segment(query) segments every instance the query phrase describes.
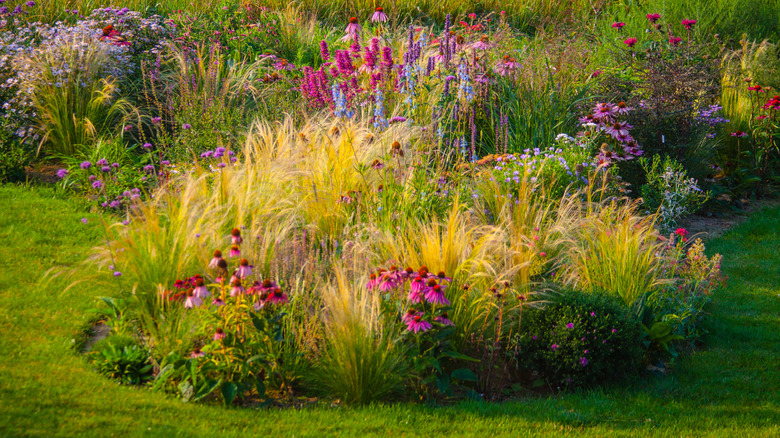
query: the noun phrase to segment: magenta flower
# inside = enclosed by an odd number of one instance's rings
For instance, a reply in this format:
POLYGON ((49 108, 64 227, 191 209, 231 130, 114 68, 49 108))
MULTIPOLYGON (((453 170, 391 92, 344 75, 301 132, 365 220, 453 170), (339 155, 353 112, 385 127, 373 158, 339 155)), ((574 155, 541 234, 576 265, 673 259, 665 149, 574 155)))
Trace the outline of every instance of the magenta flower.
POLYGON ((410 291, 407 296, 407 299, 411 302, 417 304, 421 303, 424 296, 424 293, 420 290, 416 290, 418 291, 410 291))
POLYGON ((674 233, 682 238, 686 238, 689 234, 689 233, 686 229, 682 228, 679 228, 675 230, 674 233))
POLYGON ((625 23, 623 22, 614 22, 611 27, 619 31, 625 26, 625 23))
POLYGON ((491 45, 489 41, 489 37, 485 36, 482 36, 477 42, 473 43, 472 48, 475 50, 481 50, 479 51, 490 49, 491 45))
POLYGON ((424 332, 432 328, 431 324, 423 319, 422 318, 422 313, 420 313, 411 318, 407 323, 407 330, 411 331, 415 333, 424 332))
POLYGON ((222 253, 220 250, 215 250, 213 256, 213 257, 210 261, 208 267, 212 269, 217 269, 219 266, 221 260, 223 260, 222 253))
POLYGON ((399 285, 397 283, 390 274, 386 274, 382 276, 382 279, 379 285, 379 290, 383 292, 390 292, 395 289, 399 285))
POLYGON ((152 144, 150 143, 144 143, 142 146, 143 148, 148 149, 152 147, 152 144))
POLYGON ((587 365, 588 363, 588 359, 584 357, 581 357, 580 360, 580 362, 583 367, 587 365))
POLYGON ((239 257, 241 253, 239 248, 238 245, 232 245, 230 250, 229 255, 231 258, 234 257, 239 257))
POLYGON ((556 344, 552 344, 551 348, 553 352, 554 351, 558 348, 558 345, 556 344))
POLYGON ((187 297, 185 301, 184 307, 187 308, 192 308, 197 307, 203 304, 203 303, 202 299, 194 295, 194 292, 191 290, 187 292, 187 297))
POLYGON ((57 177, 61 179, 65 178, 65 177, 69 172, 68 170, 63 168, 64 169, 59 169, 56 173, 57 177))
POLYGON ((617 106, 613 105, 609 103, 597 103, 594 108, 592 119, 597 121, 606 120, 612 120, 617 113, 617 106))
POLYGON ((632 47, 637 43, 637 39, 635 38, 629 38, 625 40, 622 42, 628 46, 628 47, 632 47))
POLYGON ((185 123, 182 125, 182 129, 184 130, 188 130, 191 129, 191 125, 189 123, 185 123))
POLYGON ((682 40, 682 38, 678 37, 670 37, 668 41, 670 41, 668 42, 674 46, 677 46, 682 40))
POLYGON ((509 56, 504 56, 503 60, 498 63, 496 70, 497 73, 502 76, 506 76, 511 74, 515 72, 520 67, 520 63, 513 58, 509 56))
POLYGON ((159 117, 153 117, 152 119, 152 123, 154 124, 158 124, 161 123, 161 118, 159 117))
POLYGON ((193 295, 201 299, 207 298, 210 294, 207 287, 206 287, 203 278, 196 278, 194 283, 195 287, 193 291, 193 295))
POLYGON ((375 23, 378 22, 387 22, 388 18, 384 11, 382 7, 376 7, 375 11, 371 17, 371 21, 375 23))
POLYGON ((248 277, 252 275, 252 270, 253 266, 249 264, 248 259, 241 259, 239 266, 236 272, 236 276, 240 278, 244 278, 248 277))
POLYGON ((242 243, 243 241, 240 230, 238 228, 234 228, 231 232, 231 244, 233 245, 237 245, 242 243))
POLYGON ((245 288, 241 285, 241 283, 240 279, 235 278, 231 283, 232 286, 230 294, 231 297, 235 297, 246 293, 246 292, 245 288))
POLYGON ((573 323, 570 323, 566 324, 566 327, 570 329, 573 329, 574 328, 574 324, 573 323))
POLYGON ((628 137, 629 130, 633 127, 626 122, 616 122, 607 127, 603 129, 606 133, 619 140, 624 139, 628 137))
POLYGON ((416 309, 412 308, 407 311, 407 313, 400 319, 406 324, 407 324, 417 315, 423 315, 424 313, 422 312, 418 313, 416 309))
POLYGON ((696 23, 696 20, 690 19, 684 19, 683 21, 682 19, 682 24, 687 30, 691 30, 696 23))
POLYGON ((380 283, 381 279, 378 279, 377 274, 372 273, 368 282, 365 287, 369 290, 372 290, 377 287, 380 283))
POLYGON ((215 297, 212 301, 212 305, 218 306, 222 306, 225 305, 225 301, 219 297, 215 297))
POLYGON ((217 328, 214 334, 213 339, 216 341, 220 341, 224 339, 225 335, 225 334, 222 328, 217 328))
POLYGON ((738 130, 738 131, 731 133, 731 136, 734 137, 743 138, 741 137, 746 137, 748 134, 742 131, 738 130))
POLYGON ((88 161, 83 161, 85 162, 80 163, 80 168, 85 170, 90 168, 92 164, 88 161))
POLYGON ((661 16, 657 13, 652 13, 654 14, 647 14, 646 16, 649 21, 654 24, 659 20, 661 16))
POLYGON ((617 104, 616 109, 616 113, 620 115, 625 115, 629 113, 634 108, 628 106, 626 103, 621 101, 617 104))
POLYGON ((205 356, 205 352, 204 354, 199 348, 195 348, 192 353, 191 352, 190 358, 199 358, 205 356))
POLYGON ((454 326, 454 323, 450 320, 448 319, 448 315, 446 312, 441 314, 441 315, 434 318, 434 321, 440 324, 454 326))
POLYGON ((418 275, 418 276, 414 278, 411 283, 410 288, 411 292, 424 293, 426 288, 426 284, 422 277, 418 275))
POLYGON ((284 304, 289 302, 288 298, 278 287, 268 296, 267 302, 271 303, 284 304))
POLYGON ((444 287, 441 285, 436 284, 435 286, 429 287, 425 294, 425 298, 429 303, 441 305, 449 305, 450 301, 445 297, 444 292, 444 287))
POLYGON ((113 274, 113 276, 118 277, 122 275, 121 272, 117 271, 114 271, 113 274))
POLYGON ((352 17, 349 19, 349 23, 345 30, 345 36, 341 40, 345 42, 351 40, 358 42, 360 38, 360 33, 362 32, 362 28, 358 22, 357 17, 352 17))

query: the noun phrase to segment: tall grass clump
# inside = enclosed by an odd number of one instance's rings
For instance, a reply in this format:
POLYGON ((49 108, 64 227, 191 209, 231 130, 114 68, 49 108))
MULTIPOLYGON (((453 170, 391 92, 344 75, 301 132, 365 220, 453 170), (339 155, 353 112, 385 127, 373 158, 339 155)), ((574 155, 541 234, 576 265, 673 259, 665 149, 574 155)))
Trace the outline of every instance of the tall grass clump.
POLYGON ((318 358, 314 378, 317 386, 331 394, 335 395, 348 404, 366 404, 384 399, 399 389, 408 369, 400 333, 391 325, 383 324, 378 295, 366 291, 349 283, 347 279, 337 271, 335 282, 323 291, 326 316, 325 326, 326 340, 322 355, 318 358))

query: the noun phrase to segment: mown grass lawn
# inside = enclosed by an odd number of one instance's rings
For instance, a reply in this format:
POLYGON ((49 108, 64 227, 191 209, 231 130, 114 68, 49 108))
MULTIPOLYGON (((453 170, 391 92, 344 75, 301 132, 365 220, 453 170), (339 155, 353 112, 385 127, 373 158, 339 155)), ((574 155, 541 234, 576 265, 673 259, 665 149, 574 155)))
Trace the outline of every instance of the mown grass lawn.
POLYGON ((647 377, 626 388, 612 388, 504 403, 464 402, 447 408, 400 404, 360 408, 326 407, 279 410, 225 409, 218 406, 190 405, 144 389, 123 387, 91 371, 87 363, 72 351, 73 339, 88 318, 88 310, 96 306, 95 297, 112 293, 113 284, 100 276, 63 291, 74 280, 44 275, 53 267, 76 267, 104 235, 98 216, 82 213, 75 202, 65 199, 50 188, 0 187, 0 329, 0 436, 257 436, 271 434, 286 436, 433 436, 550 436, 780 436, 780 216, 780 208, 765 209, 716 240, 707 243, 710 251, 724 254, 723 270, 729 277, 728 287, 713 298, 705 346, 679 363, 674 373, 664 378, 647 377))

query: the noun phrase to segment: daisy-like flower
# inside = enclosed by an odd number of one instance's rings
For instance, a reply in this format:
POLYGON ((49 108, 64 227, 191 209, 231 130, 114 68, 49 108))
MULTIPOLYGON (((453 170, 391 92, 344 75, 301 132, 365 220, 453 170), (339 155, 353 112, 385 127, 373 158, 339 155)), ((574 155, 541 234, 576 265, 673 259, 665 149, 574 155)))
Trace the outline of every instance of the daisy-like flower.
POLYGON ((447 276, 446 275, 444 271, 439 271, 435 278, 437 278, 439 282, 445 281, 450 282, 452 281, 452 278, 447 276))
POLYGON ((517 71, 520 65, 515 59, 509 56, 504 56, 502 60, 497 64, 496 72, 500 75, 505 76, 510 75, 517 71))
POLYGON ((448 319, 448 315, 446 312, 441 314, 441 315, 434 318, 434 321, 440 324, 445 325, 449 325, 454 326, 454 324, 452 321, 448 319))
POLYGON ((415 333, 424 332, 432 328, 431 324, 423 319, 422 318, 422 314, 417 314, 408 321, 407 326, 407 330, 411 331, 415 333))
POLYGON ((743 138, 741 137, 746 137, 748 134, 742 131, 738 130, 738 131, 731 133, 731 136, 734 137, 743 138))
POLYGON ((268 297, 267 302, 277 304, 284 304, 289 302, 288 297, 283 293, 281 289, 277 288, 270 293, 268 297))
POLYGON ((238 245, 232 245, 230 250, 229 255, 231 257, 239 257, 241 253, 238 245))
POLYGON ((239 266, 237 270, 235 275, 240 278, 244 278, 248 277, 252 275, 252 270, 253 266, 249 264, 248 260, 244 258, 240 260, 239 266))
POLYGON ((69 172, 68 170, 63 168, 64 169, 59 169, 56 173, 57 177, 61 179, 65 178, 65 177, 69 172))
POLYGON ((379 284, 379 290, 383 292, 389 292, 397 288, 398 284, 390 273, 385 273, 382 278, 379 284))
POLYGON ((280 59, 279 61, 274 64, 272 66, 278 70, 287 71, 293 70, 296 68, 294 64, 291 63, 285 59, 280 59))
POLYGON ((625 122, 615 122, 604 129, 606 133, 610 135, 614 138, 619 139, 622 137, 627 137, 632 126, 625 122))
POLYGON ((445 297, 444 292, 444 286, 437 284, 428 289, 425 294, 425 298, 429 303, 441 305, 449 305, 450 301, 445 297))
POLYGON ((264 293, 269 293, 274 290, 278 288, 278 285, 274 282, 269 279, 264 279, 264 281, 256 288, 259 292, 264 293))
POLYGON ((696 20, 692 19, 684 19, 683 21, 682 19, 682 24, 687 30, 691 30, 696 23, 696 20))
POLYGON ((619 31, 625 26, 625 23, 623 22, 615 22, 610 26, 615 29, 619 31))
POLYGON ((747 88, 749 92, 750 91, 765 92, 762 88, 762 86, 760 85, 756 85, 754 86, 750 86, 747 88))
POLYGON ((635 38, 629 38, 625 40, 622 42, 628 46, 628 47, 632 47, 637 43, 637 39, 635 38))
POLYGON ((203 304, 203 303, 202 299, 194 295, 194 291, 191 289, 189 289, 186 294, 186 298, 184 306, 186 308, 192 308, 197 307, 203 304))
POLYGON ((488 36, 484 34, 477 42, 473 43, 472 48, 475 50, 486 50, 490 48, 490 41, 488 36))
POLYGON ((376 7, 375 11, 371 17, 371 21, 375 23, 380 22, 380 23, 387 22, 388 18, 384 11, 382 7, 376 7))
POLYGON ((634 108, 628 106, 626 103, 621 101, 617 104, 615 112, 620 115, 624 115, 629 113, 634 108))
POLYGON ((199 358, 205 356, 205 352, 204 354, 200 349, 201 348, 195 348, 192 353, 191 352, 190 358, 199 358))
POLYGON ((657 13, 652 13, 654 14, 647 14, 646 16, 648 20, 649 21, 653 24, 654 24, 659 20, 661 16, 657 13))
POLYGON ((415 277, 415 273, 414 269, 409 266, 399 273, 400 278, 404 279, 413 278, 415 277))
POLYGON ((599 121, 610 120, 614 118, 617 112, 617 107, 609 103, 597 103, 594 108, 593 115, 593 120, 599 121))
POLYGON ((236 245, 240 244, 244 241, 243 240, 241 236, 241 232, 238 228, 234 228, 231 232, 231 243, 232 245, 236 245))
POLYGON ((193 291, 194 295, 195 296, 201 299, 207 298, 210 294, 207 288, 203 279, 199 277, 194 280, 194 285, 195 287, 193 291))
POLYGON ((366 289, 368 290, 372 290, 379 286, 381 280, 378 277, 376 273, 375 273, 370 274, 370 275, 368 283, 366 285, 366 289))
POLYGON ((220 260, 223 260, 222 253, 220 250, 215 250, 213 254, 213 258, 210 261, 208 267, 211 269, 217 269, 219 264, 220 260))
POLYGON ((214 334, 213 339, 213 340, 218 341, 224 340, 225 334, 222 328, 217 328, 214 334))
POLYGON ((424 312, 419 312, 415 309, 414 308, 410 308, 407 312, 401 319, 403 323, 408 324, 415 316, 424 314, 424 312))
POLYGON ((416 293, 424 294, 426 287, 426 283, 424 278, 418 275, 411 281, 410 290, 411 292, 416 293))
POLYGON ((90 168, 92 164, 88 161, 83 161, 85 162, 80 163, 80 168, 85 170, 90 168))
POLYGON ((349 23, 345 30, 345 36, 341 40, 345 42, 351 40, 358 42, 360 38, 360 33, 362 32, 362 28, 358 22, 358 20, 356 17, 352 17, 349 19, 349 23))
POLYGON ((218 306, 222 306, 225 305, 225 301, 219 297, 215 297, 212 301, 212 305, 218 306))
POLYGON ((236 278, 231 283, 232 288, 231 289, 230 295, 231 297, 235 297, 246 293, 245 289, 242 285, 240 279, 236 278))

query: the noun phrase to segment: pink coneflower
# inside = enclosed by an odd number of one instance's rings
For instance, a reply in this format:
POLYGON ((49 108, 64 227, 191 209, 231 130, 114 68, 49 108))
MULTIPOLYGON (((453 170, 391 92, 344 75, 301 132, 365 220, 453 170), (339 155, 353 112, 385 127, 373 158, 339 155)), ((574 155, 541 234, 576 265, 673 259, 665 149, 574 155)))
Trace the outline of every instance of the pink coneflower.
POLYGON ((218 306, 222 306, 225 305, 225 301, 219 297, 215 297, 212 301, 212 305, 218 306))
POLYGON ((452 278, 447 276, 444 271, 439 271, 437 275, 435 276, 438 280, 440 282, 444 281, 451 282, 452 280, 452 278))
POLYGON ((388 18, 384 11, 382 7, 376 7, 375 11, 371 17, 371 21, 375 23, 378 22, 387 22, 388 18))
POLYGON ((424 292, 421 290, 410 290, 410 291, 407 296, 407 299, 412 303, 417 304, 421 303, 424 296, 424 292))
POLYGON ((407 311, 407 313, 402 316, 401 319, 403 323, 408 324, 415 316, 420 315, 420 316, 424 314, 424 312, 417 312, 417 310, 413 308, 412 308, 407 311))
POLYGON ((184 306, 186 308, 192 308, 197 307, 203 304, 203 303, 202 299, 197 296, 195 296, 193 290, 191 289, 187 291, 186 298, 184 306))
POLYGON ((750 86, 747 88, 749 92, 750 91, 765 92, 765 90, 763 90, 761 85, 756 85, 754 86, 750 86))
POLYGON ((264 279, 264 280, 256 289, 260 292, 270 293, 273 290, 278 288, 278 285, 274 282, 269 279, 264 279))
POLYGON ((370 276, 368 283, 366 285, 366 289, 371 290, 372 290, 378 286, 381 280, 377 278, 377 274, 373 273, 370 276))
POLYGON ((625 40, 622 42, 628 46, 628 47, 632 47, 637 43, 637 39, 635 38, 629 38, 625 40))
POLYGON ((222 328, 217 328, 214 334, 213 339, 213 340, 218 341, 220 341, 224 339, 225 338, 225 334, 222 328))
POLYGON ((592 118, 597 121, 606 120, 610 120, 616 115, 617 111, 617 106, 607 103, 597 103, 594 108, 592 118))
POLYGON ((431 324, 423 319, 422 318, 422 314, 417 314, 410 319, 407 323, 407 330, 411 331, 415 333, 424 332, 432 328, 431 324))
POLYGON ((195 287, 193 291, 194 295, 200 299, 207 298, 210 294, 207 287, 205 285, 205 281, 201 278, 196 278, 194 282, 195 287))
POLYGON ((647 14, 646 16, 649 21, 654 24, 659 20, 661 16, 657 13, 652 13, 654 14, 647 14))
POLYGON ((245 289, 242 285, 240 279, 236 278, 231 283, 232 288, 231 289, 230 295, 231 297, 235 297, 246 293, 245 289))
POLYGON ((342 41, 347 41, 351 39, 352 40, 358 43, 360 36, 361 31, 362 33, 362 29, 358 22, 358 20, 356 17, 352 17, 349 19, 349 23, 345 30, 346 35, 342 39, 342 41))
POLYGON ((690 19, 684 19, 683 21, 682 19, 682 24, 687 30, 691 30, 696 23, 696 20, 690 19))
POLYGON ((240 260, 239 266, 237 270, 235 275, 240 278, 244 278, 248 277, 252 275, 252 270, 253 266, 249 264, 248 260, 244 258, 240 260))
POLYGON ((509 75, 515 72, 519 68, 520 64, 513 58, 509 56, 504 56, 503 61, 499 62, 496 71, 499 75, 505 76, 509 75))
POLYGON ((440 305, 449 305, 450 301, 445 297, 444 292, 444 286, 437 284, 427 289, 425 295, 425 299, 430 303, 440 305))
POLYGON ((619 31, 625 26, 625 23, 623 22, 614 22, 611 27, 619 31))
POLYGON ((231 257, 239 257, 241 253, 238 245, 232 245, 230 250, 229 255, 231 257))
POLYGON ((244 241, 243 240, 241 236, 241 232, 238 228, 234 228, 231 232, 231 243, 232 245, 236 245, 240 244, 244 241))
POLYGON ((201 348, 195 348, 189 357, 192 358, 199 358, 205 356, 205 352, 204 354, 200 349, 201 348))
POLYGON ((553 351, 555 351, 559 346, 556 344, 552 344, 551 349, 553 351))
POLYGON ((416 276, 414 269, 409 266, 407 266, 404 271, 399 272, 399 274, 400 278, 405 279, 411 278, 415 278, 416 276))
POLYGON ((628 136, 629 130, 633 127, 626 122, 615 122, 604 129, 606 133, 619 140, 628 136))
POLYGON ((293 70, 296 68, 295 65, 289 62, 285 59, 280 59, 279 61, 274 64, 273 65, 274 68, 278 70, 287 71, 293 70))
POLYGON ((445 325, 449 325, 454 326, 454 324, 452 321, 448 319, 448 315, 446 312, 441 314, 441 315, 434 318, 434 321, 440 324, 445 325))
POLYGON ((395 289, 398 285, 392 276, 388 273, 383 275, 381 280, 379 284, 379 290, 383 292, 389 292, 395 289))
POLYGON ((269 295, 267 302, 271 303, 282 304, 288 303, 289 301, 288 297, 283 293, 281 289, 276 288, 269 295))
POLYGON ((670 41, 668 42, 674 46, 677 46, 682 40, 682 38, 678 37, 670 37, 668 41, 670 41))
POLYGON ((418 275, 411 281, 410 290, 412 292, 420 293, 424 293, 426 288, 425 280, 420 276, 418 275))
POLYGON ((748 134, 742 131, 738 130, 738 131, 731 133, 731 136, 740 138, 742 137, 746 137, 748 134))
POLYGON ((484 34, 477 42, 473 43, 472 48, 476 50, 485 50, 489 49, 491 45, 490 46, 489 37, 485 35, 484 34))
POLYGON ((633 110, 633 108, 628 106, 626 103, 621 101, 617 104, 615 112, 620 115, 624 115, 633 110))

